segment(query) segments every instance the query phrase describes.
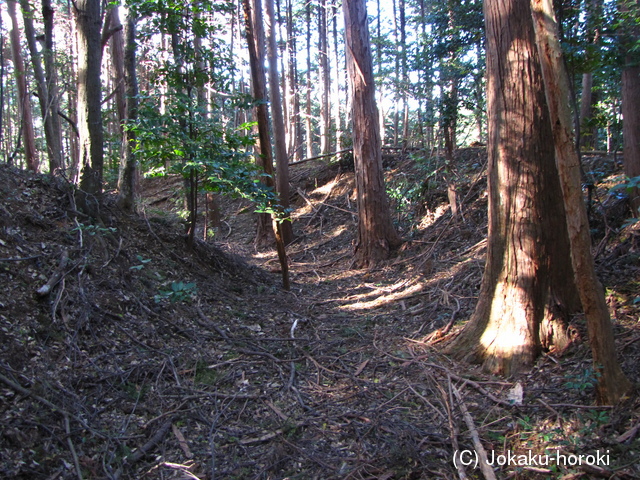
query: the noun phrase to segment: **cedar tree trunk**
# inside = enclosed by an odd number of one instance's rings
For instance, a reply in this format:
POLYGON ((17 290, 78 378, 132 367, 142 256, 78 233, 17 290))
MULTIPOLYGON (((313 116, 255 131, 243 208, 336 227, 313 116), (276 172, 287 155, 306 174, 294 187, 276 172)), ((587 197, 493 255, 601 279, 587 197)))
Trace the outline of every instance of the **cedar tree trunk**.
POLYGON ((617 361, 613 333, 603 289, 596 276, 591 247, 589 225, 581 188, 580 163, 577 153, 574 149, 571 128, 571 115, 568 104, 569 94, 569 80, 565 69, 551 0, 531 0, 533 20, 544 79, 546 95, 553 129, 553 140, 566 210, 566 219, 570 242, 573 273, 587 321, 595 371, 601 373, 598 379, 597 394, 599 403, 609 404, 616 403, 632 386, 622 372, 617 361))
POLYGON ((356 246, 356 265, 360 267, 369 267, 389 257, 390 250, 397 248, 402 242, 392 224, 383 176, 381 145, 377 108, 375 98, 374 79, 365 0, 343 0, 345 27, 347 66, 352 102, 353 145, 358 212, 358 236, 356 246))
POLYGON ((487 39, 488 111, 488 151, 489 227, 486 265, 475 312, 458 337, 449 345, 448 350, 457 357, 481 363, 487 371, 509 375, 531 365, 544 347, 565 348, 567 340, 562 316, 575 311, 579 304, 575 284, 566 278, 566 272, 571 271, 565 216, 551 138, 551 128, 537 52, 535 47, 529 0, 484 0, 487 39))

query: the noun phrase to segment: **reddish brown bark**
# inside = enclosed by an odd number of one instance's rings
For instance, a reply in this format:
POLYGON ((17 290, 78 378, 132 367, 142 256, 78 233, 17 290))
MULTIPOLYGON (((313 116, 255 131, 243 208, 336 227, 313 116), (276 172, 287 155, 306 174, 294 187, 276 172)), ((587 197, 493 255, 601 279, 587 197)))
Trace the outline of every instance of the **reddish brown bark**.
POLYGON ((568 104, 569 94, 569 81, 565 69, 551 0, 531 0, 533 17, 549 109, 558 168, 567 215, 566 220, 568 229, 573 273, 586 318, 595 371, 600 373, 597 388, 598 402, 606 404, 616 403, 632 386, 622 372, 617 361, 614 337, 603 289, 596 276, 591 247, 589 225, 581 188, 580 163, 574 146, 571 124, 571 116, 568 104))
MULTIPOLYGON (((487 36, 488 108, 489 128, 488 144, 489 226, 487 256, 484 275, 475 312, 461 333, 448 348, 455 356, 482 363, 487 371, 509 375, 531 365, 542 349, 541 328, 545 319, 557 305, 566 310, 577 308, 575 285, 562 277, 570 268, 565 216, 555 164, 550 124, 539 61, 535 47, 529 0, 485 0, 485 16, 487 36)), ((553 334, 563 336, 562 327, 558 326, 553 334)), ((545 345, 555 339, 545 338, 545 345)))
POLYGON ((8 10, 12 23, 12 28, 10 33, 12 53, 18 91, 19 108, 18 109, 21 121, 21 126, 26 165, 29 170, 37 171, 39 166, 39 162, 35 145, 35 137, 30 99, 30 95, 27 86, 26 70, 21 50, 20 39, 20 34, 16 11, 16 4, 15 0, 9 0, 7 3, 8 10))
POLYGON ((390 217, 388 201, 384 184, 378 114, 375 98, 374 80, 365 0, 343 0, 343 7, 345 22, 345 30, 348 72, 352 103, 353 143, 358 211, 358 238, 356 246, 356 266, 369 267, 387 258, 390 252, 401 244, 401 240, 394 228, 390 217))

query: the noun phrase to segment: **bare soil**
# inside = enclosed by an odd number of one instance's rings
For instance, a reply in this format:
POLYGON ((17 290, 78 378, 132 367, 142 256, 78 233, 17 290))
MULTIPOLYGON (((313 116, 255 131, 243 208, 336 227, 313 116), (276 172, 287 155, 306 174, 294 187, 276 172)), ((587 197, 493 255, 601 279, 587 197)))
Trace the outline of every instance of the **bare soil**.
MULTIPOLYGON (((292 274, 292 291, 282 291, 275 250, 253 247, 254 215, 250 205, 238 200, 221 200, 222 223, 205 242, 203 230, 193 251, 187 251, 181 219, 181 180, 171 178, 143 180, 143 203, 137 215, 122 215, 107 193, 99 225, 75 211, 71 189, 64 182, 0 166, 0 478, 22 479, 427 479, 482 478, 488 475, 467 462, 482 447, 492 460, 496 478, 539 479, 640 478, 640 402, 635 394, 614 407, 594 406, 594 378, 583 318, 575 317, 576 342, 565 352, 546 352, 529 372, 507 379, 488 376, 472 365, 454 363, 438 349, 472 314, 482 274, 486 242, 486 155, 482 147, 459 150, 456 182, 460 216, 452 219, 439 159, 397 155, 384 158, 396 223, 406 242, 387 263, 367 272, 351 268, 356 224, 353 177, 347 162, 327 164, 317 160, 292 167, 295 242, 287 248, 292 274), (571 464, 576 455, 602 455, 599 465, 571 464)), ((585 168, 596 185, 590 202, 596 260, 608 296, 622 368, 637 386, 640 379, 639 263, 637 226, 623 224, 630 215, 621 196, 609 192, 620 166, 611 156, 585 157, 585 168)))

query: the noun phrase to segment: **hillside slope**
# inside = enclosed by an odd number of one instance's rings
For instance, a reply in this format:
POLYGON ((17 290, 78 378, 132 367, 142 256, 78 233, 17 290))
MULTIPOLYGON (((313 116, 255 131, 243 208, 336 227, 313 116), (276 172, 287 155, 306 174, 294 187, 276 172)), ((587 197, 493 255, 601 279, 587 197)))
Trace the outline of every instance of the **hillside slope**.
MULTIPOLYGON (((467 150, 468 175, 460 180, 461 219, 451 219, 436 177, 428 181, 412 159, 388 159, 388 169, 395 192, 396 219, 407 241, 398 255, 375 271, 351 270, 354 213, 352 173, 339 166, 311 166, 294 173, 296 196, 295 228, 298 239, 289 247, 293 284, 292 292, 282 292, 272 250, 258 251, 250 244, 252 221, 243 203, 224 202, 225 218, 216 242, 198 242, 193 252, 188 252, 180 229, 171 216, 147 207, 140 215, 123 216, 106 197, 102 224, 96 225, 74 210, 71 191, 63 182, 0 166, 0 477, 22 479, 138 479, 142 478, 259 479, 408 479, 455 478, 461 474, 452 463, 456 449, 477 449, 468 429, 475 428, 486 450, 497 452, 558 449, 570 455, 609 449, 612 463, 596 471, 564 466, 552 470, 578 479, 597 475, 637 478, 639 402, 635 397, 613 410, 592 407, 589 348, 578 341, 562 359, 546 354, 530 374, 507 380, 487 377, 472 366, 455 364, 437 353, 440 332, 449 322, 466 319, 473 308, 482 270, 485 201, 481 157, 474 165, 467 150), (523 401, 513 399, 522 387, 523 401)), ((640 332, 632 296, 637 269, 630 248, 621 248, 606 275, 624 369, 637 382, 640 332)), ((552 469, 533 470, 506 464, 496 469, 500 478, 548 478, 552 469)), ((608 245, 602 258, 611 259, 616 246, 608 245)))

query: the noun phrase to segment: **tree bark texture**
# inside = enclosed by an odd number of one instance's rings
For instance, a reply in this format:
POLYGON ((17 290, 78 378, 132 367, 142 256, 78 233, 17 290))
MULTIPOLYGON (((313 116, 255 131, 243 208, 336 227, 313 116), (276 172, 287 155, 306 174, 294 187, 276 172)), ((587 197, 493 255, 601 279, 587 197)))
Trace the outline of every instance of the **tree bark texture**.
POLYGON ((332 150, 331 141, 331 115, 330 92, 330 71, 327 26, 327 7, 326 0, 320 0, 318 7, 318 47, 319 63, 320 87, 320 154, 328 154, 332 150))
POLYGON ((42 10, 44 30, 44 61, 45 77, 48 95, 48 100, 47 107, 50 124, 52 139, 49 147, 53 153, 54 159, 50 160, 50 171, 54 172, 54 167, 61 168, 65 168, 64 155, 64 150, 62 138, 62 127, 60 117, 58 113, 60 109, 60 96, 58 86, 58 75, 54 52, 54 41, 53 37, 54 17, 55 12, 52 6, 51 0, 42 0, 42 10))
POLYGON ((20 118, 26 165, 29 170, 37 171, 39 166, 39 162, 35 145, 35 137, 30 99, 30 95, 28 90, 25 65, 22 55, 20 41, 20 33, 16 10, 16 0, 7 0, 7 7, 12 23, 10 35, 14 68, 18 90, 18 94, 19 106, 18 110, 20 118))
MULTIPOLYGON (((268 187, 274 188, 273 171, 273 157, 268 127, 269 123, 266 97, 266 78, 264 70, 264 60, 263 43, 259 40, 265 37, 257 30, 262 23, 258 12, 261 12, 261 0, 243 0, 247 41, 249 52, 253 94, 256 101, 254 108, 254 115, 258 125, 261 165, 266 175, 264 179, 265 183, 268 187)), ((276 247, 282 271, 283 288, 289 291, 288 261, 286 257, 285 245, 282 233, 282 224, 276 215, 272 215, 271 224, 276 242, 276 247)), ((265 214, 261 214, 263 219, 265 214)))
MULTIPOLYGON (((275 150, 276 174, 276 188, 281 206, 285 209, 290 209, 290 195, 289 172, 285 129, 282 106, 282 98, 278 70, 278 59, 276 41, 275 17, 273 0, 265 0, 265 4, 267 32, 267 54, 269 61, 269 90, 271 102, 271 109, 273 120, 273 126, 275 150)), ((280 225, 285 246, 293 241, 293 233, 291 221, 286 219, 280 225)))
POLYGON ((306 77, 305 122, 306 138, 306 158, 312 157, 314 153, 313 144, 313 132, 312 111, 311 90, 312 92, 311 77, 311 68, 312 64, 311 59, 311 12, 312 6, 311 2, 308 2, 305 7, 307 29, 306 30, 306 62, 307 66, 306 77))
MULTIPOLYGON (((102 57, 101 38, 101 27, 102 21, 100 0, 77 0, 76 5, 77 34, 78 42, 78 61, 77 104, 80 151, 80 162, 83 170, 80 185, 81 189, 92 197, 90 201, 95 203, 102 190, 103 160, 103 126, 101 112, 101 61, 102 57)), ((94 210, 95 206, 84 205, 90 210, 94 210)))
MULTIPOLYGON (((25 28, 25 34, 32 62, 39 102, 43 121, 49 161, 49 172, 56 173, 62 164, 62 145, 61 128, 58 113, 52 109, 53 102, 50 96, 50 91, 44 70, 40 53, 38 50, 35 31, 33 23, 33 12, 29 3, 27 0, 20 0, 21 7, 23 14, 23 21, 25 28)), ((52 55, 51 51, 47 52, 45 48, 45 55, 52 55)))
POLYGON ((480 363, 490 372, 510 375, 532 364, 544 346, 568 341, 562 322, 551 319, 555 312, 572 313, 578 306, 575 284, 565 278, 570 266, 565 216, 551 138, 551 129, 531 20, 529 0, 485 0, 484 5, 487 37, 488 113, 488 156, 489 220, 487 258, 477 306, 473 315, 461 333, 447 349, 455 356, 480 363))
MULTIPOLYGON (((624 25, 623 32, 623 44, 628 52, 625 58, 625 66, 622 73, 622 105, 623 127, 623 151, 625 174, 631 178, 640 176, 640 54, 637 50, 636 44, 640 37, 640 26, 636 24, 624 25)), ((637 19, 640 14, 640 1, 633 2, 621 2, 621 10, 628 14, 634 12, 629 17, 637 19)), ((634 216, 640 217, 640 190, 635 188, 631 195, 631 205, 634 216)))
MULTIPOLYGON (((123 66, 125 93, 125 120, 132 123, 138 119, 138 85, 136 67, 136 21, 130 12, 127 18, 124 31, 125 45, 123 60, 123 66)), ((129 129, 123 124, 124 129, 122 144, 123 155, 121 159, 118 182, 118 205, 124 210, 133 212, 135 205, 135 198, 137 183, 137 162, 135 151, 137 141, 135 131, 129 129)))
POLYGON ((332 61, 334 73, 334 86, 333 84, 335 103, 333 111, 334 116, 336 151, 343 150, 342 139, 343 131, 341 111, 342 112, 340 97, 341 99, 341 79, 344 79, 344 68, 341 68, 339 54, 338 31, 337 21, 338 11, 338 6, 335 2, 332 6, 332 36, 333 40, 332 57, 332 61))
POLYGON ((114 84, 114 94, 117 115, 121 134, 123 133, 124 121, 126 119, 125 78, 124 54, 125 48, 125 42, 123 34, 123 30, 119 15, 119 7, 115 6, 109 10, 108 14, 110 17, 110 26, 112 33, 109 40, 112 66, 112 76, 114 84))
POLYGON ((568 104, 569 98, 569 79, 564 67, 561 48, 551 0, 531 0, 533 20, 544 79, 547 102, 549 107, 556 157, 567 215, 566 219, 570 241, 572 268, 587 322, 595 370, 601 374, 598 379, 597 394, 599 403, 609 404, 617 402, 632 386, 622 372, 617 361, 614 337, 603 289, 596 276, 591 247, 589 224, 581 188, 580 162, 574 144, 571 126, 571 115, 568 104))
POLYGON ((358 237, 356 245, 356 265, 360 267, 370 267, 387 258, 390 252, 401 244, 401 240, 392 224, 383 176, 381 143, 375 94, 373 70, 365 0, 343 0, 343 9, 345 20, 345 30, 347 65, 352 101, 353 144, 358 212, 358 237))

